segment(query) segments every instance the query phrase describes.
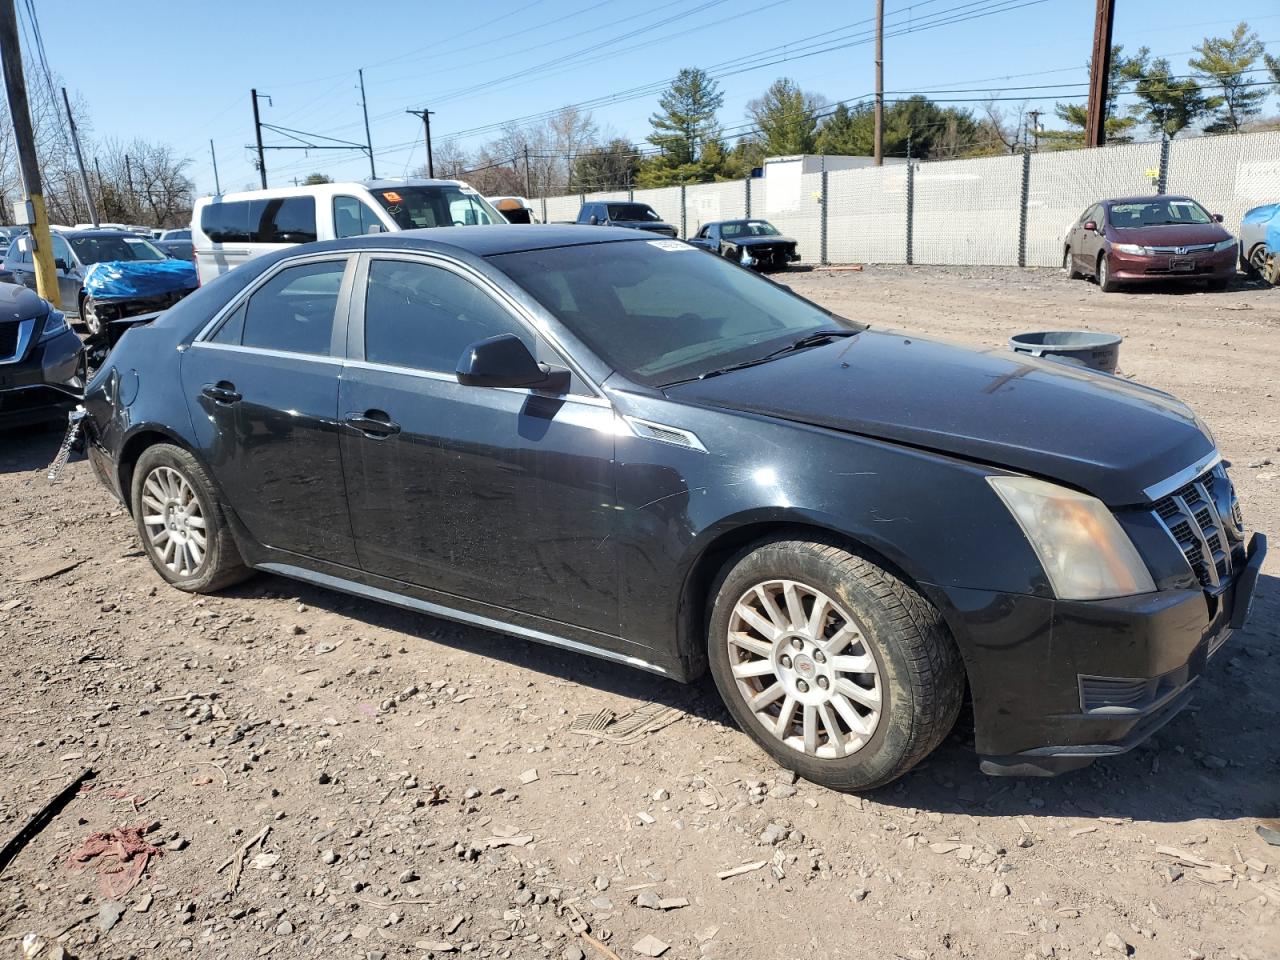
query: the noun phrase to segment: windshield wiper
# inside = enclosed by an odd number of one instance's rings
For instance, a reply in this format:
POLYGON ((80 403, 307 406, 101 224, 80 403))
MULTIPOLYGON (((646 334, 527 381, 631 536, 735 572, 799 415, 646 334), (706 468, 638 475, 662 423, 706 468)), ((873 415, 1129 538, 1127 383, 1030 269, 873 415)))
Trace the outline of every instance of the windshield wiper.
POLYGON ((783 356, 812 347, 829 343, 838 338, 854 336, 861 332, 857 330, 837 329, 812 332, 761 357, 742 361, 702 373, 697 376, 665 385, 670 387, 680 383, 703 380, 734 371, 765 363, 783 356))

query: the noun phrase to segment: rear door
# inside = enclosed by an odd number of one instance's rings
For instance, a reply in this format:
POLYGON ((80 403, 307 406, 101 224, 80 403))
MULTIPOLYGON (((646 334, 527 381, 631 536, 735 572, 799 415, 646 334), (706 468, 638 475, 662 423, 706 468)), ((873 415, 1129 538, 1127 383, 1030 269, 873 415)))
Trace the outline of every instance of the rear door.
POLYGON ((454 373, 463 350, 478 340, 509 332, 522 338, 540 360, 559 365, 565 362, 521 320, 513 306, 478 276, 446 259, 366 253, 354 286, 351 331, 339 399, 343 456, 357 551, 365 571, 451 595, 608 634, 617 634, 613 412, 609 404, 578 378, 567 395, 553 396, 527 390, 462 386, 454 373))
POLYGON ((330 254, 283 262, 254 283, 183 355, 182 376, 193 425, 209 466, 236 514, 259 544, 353 568, 357 565, 347 509, 337 424, 338 388, 354 257, 330 254))

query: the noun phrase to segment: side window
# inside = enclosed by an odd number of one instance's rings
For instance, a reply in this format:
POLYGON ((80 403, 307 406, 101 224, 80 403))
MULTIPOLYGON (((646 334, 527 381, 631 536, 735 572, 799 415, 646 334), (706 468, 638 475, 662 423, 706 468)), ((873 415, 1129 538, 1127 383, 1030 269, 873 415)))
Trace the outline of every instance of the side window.
POLYGON ((707 239, 710 235, 710 229, 709 225, 703 225, 699 231, 696 236, 700 239, 707 239))
POLYGON ((247 306, 246 304, 241 304, 219 327, 210 339, 212 342, 239 345, 242 341, 244 322, 247 306))
POLYGON ((317 241, 315 200, 313 196, 298 196, 268 201, 260 221, 258 242, 269 243, 301 243, 317 241))
POLYGON ((343 259, 303 264, 282 270, 251 295, 245 308, 241 342, 246 346, 323 356, 329 355, 337 303, 343 275, 347 261, 343 259))
POLYGON ((336 196, 333 201, 333 213, 336 238, 366 235, 371 232, 382 232, 384 228, 381 222, 369 207, 355 197, 347 196, 336 196))
POLYGON ((69 246, 64 238, 55 234, 52 237, 52 250, 55 261, 60 260, 66 264, 67 269, 71 269, 74 265, 73 258, 69 246))
POLYGON ((516 318, 474 283, 450 271, 424 263, 398 260, 373 260, 369 267, 365 308, 365 358, 369 361, 452 375, 464 350, 477 341, 501 334, 516 334, 533 350, 532 337, 516 318))

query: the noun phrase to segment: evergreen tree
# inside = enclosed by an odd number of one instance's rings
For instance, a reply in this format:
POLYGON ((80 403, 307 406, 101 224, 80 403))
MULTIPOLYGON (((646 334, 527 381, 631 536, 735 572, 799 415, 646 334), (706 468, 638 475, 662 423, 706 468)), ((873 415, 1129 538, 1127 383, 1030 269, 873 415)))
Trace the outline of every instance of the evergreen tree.
POLYGON ((1194 123, 1209 110, 1208 101, 1198 83, 1192 78, 1174 79, 1169 60, 1162 58, 1150 59, 1150 50, 1143 46, 1134 57, 1125 63, 1123 70, 1127 78, 1134 81, 1134 93, 1141 102, 1130 108, 1130 114, 1155 131, 1172 138, 1179 132, 1194 123))
POLYGON ((703 70, 696 68, 683 68, 659 100, 660 112, 652 115, 650 121, 653 131, 646 139, 663 152, 642 165, 636 182, 647 187, 713 180, 719 174, 714 164, 706 169, 701 161, 709 145, 715 143, 719 149, 720 167, 726 158, 720 142, 720 128, 715 115, 723 103, 724 97, 715 81, 703 70))
MULTIPOLYGON (((1119 97, 1127 91, 1133 68, 1123 54, 1123 45, 1115 44, 1112 48, 1105 110, 1104 129, 1107 142, 1123 143, 1132 141, 1131 132, 1138 122, 1137 117, 1122 115, 1118 108, 1119 97)), ((1057 103, 1055 107, 1055 114, 1068 126, 1066 131, 1047 131, 1041 136, 1052 142, 1058 141, 1064 144, 1084 144, 1088 115, 1088 104, 1057 103)), ((1091 61, 1085 65, 1092 74, 1091 61)))
POLYGON ((1255 32, 1251 32, 1246 22, 1241 21, 1230 36, 1207 38, 1194 49, 1199 56, 1188 61, 1188 65, 1204 79, 1206 87, 1214 91, 1207 103, 1214 119, 1204 129, 1209 133, 1235 133, 1260 114, 1267 94, 1265 86, 1252 86, 1251 71, 1264 54, 1266 50, 1255 32))
POLYGON ((760 140, 765 156, 776 156, 814 153, 816 148, 819 119, 817 115, 826 104, 825 98, 803 90, 790 78, 778 78, 766 91, 764 95, 747 103, 747 113, 759 129, 755 139, 760 140))

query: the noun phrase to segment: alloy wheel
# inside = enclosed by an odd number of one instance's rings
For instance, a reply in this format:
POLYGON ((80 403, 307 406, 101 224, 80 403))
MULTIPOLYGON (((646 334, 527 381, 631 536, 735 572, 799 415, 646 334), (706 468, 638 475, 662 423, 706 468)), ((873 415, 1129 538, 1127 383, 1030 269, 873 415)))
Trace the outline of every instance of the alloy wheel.
POLYGON ((874 733, 884 709, 880 671, 863 632, 851 615, 832 599, 813 587, 794 580, 770 580, 751 587, 737 602, 730 617, 726 639, 731 670, 738 693, 763 727, 782 743, 802 754, 821 759, 840 759, 861 750, 874 733))
POLYGON ((96 335, 101 332, 102 326, 101 320, 97 312, 96 305, 91 297, 86 297, 81 304, 81 319, 90 335, 96 335))
POLYGON ((200 568, 207 554, 206 522, 199 500, 190 482, 177 470, 168 466, 158 466, 145 477, 142 490, 143 524, 155 558, 175 575, 184 578, 194 576, 200 568))

